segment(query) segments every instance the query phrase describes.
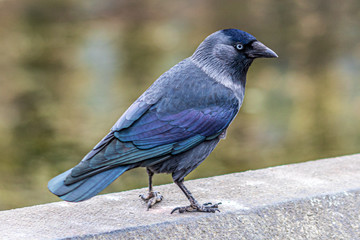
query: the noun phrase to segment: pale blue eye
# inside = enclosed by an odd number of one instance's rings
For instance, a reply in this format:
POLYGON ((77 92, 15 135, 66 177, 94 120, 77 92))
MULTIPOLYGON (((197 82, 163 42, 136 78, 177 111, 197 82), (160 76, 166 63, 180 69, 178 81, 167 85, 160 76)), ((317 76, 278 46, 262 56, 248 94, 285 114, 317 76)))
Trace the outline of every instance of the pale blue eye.
POLYGON ((241 43, 237 43, 235 46, 236 49, 238 50, 242 50, 244 47, 241 43))

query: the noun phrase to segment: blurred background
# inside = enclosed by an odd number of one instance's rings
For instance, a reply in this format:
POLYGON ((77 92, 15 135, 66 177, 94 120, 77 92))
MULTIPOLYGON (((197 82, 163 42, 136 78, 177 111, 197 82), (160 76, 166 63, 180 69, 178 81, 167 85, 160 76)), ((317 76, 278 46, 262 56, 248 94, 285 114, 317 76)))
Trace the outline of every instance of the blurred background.
MULTIPOLYGON (((187 0, 182 1, 149 0, 143 1, 121 0, 52 0, 37 0, 19 1, 1 0, 0 5, 0 205, 1 210, 60 200, 47 191, 47 180, 78 163, 87 152, 104 136, 129 105, 165 71, 181 60, 191 55, 201 41, 212 32, 225 28, 238 28, 249 32, 278 53, 279 59, 260 59, 255 61, 248 74, 247 90, 243 107, 228 131, 226 140, 221 142, 208 159, 186 178, 191 179, 355 153, 360 151, 360 0, 333 1, 323 0, 285 1, 268 0, 224 1, 187 0)), ((147 175, 144 169, 137 169, 126 173, 104 191, 111 192, 147 186, 147 175)), ((171 182, 171 175, 157 175, 154 179, 155 185, 171 182)))

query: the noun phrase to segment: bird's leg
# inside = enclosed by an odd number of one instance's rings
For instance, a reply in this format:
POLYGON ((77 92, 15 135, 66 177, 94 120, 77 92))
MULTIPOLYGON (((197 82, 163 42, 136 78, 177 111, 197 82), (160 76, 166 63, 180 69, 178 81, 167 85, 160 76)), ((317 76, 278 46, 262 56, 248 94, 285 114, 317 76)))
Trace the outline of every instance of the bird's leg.
POLYGON ((179 211, 179 213, 190 212, 209 212, 214 213, 217 211, 219 211, 218 206, 222 203, 213 204, 211 203, 199 204, 196 200, 192 195, 190 191, 186 188, 183 182, 183 180, 179 181, 173 181, 176 183, 186 196, 190 202, 190 204, 189 206, 181 207, 174 208, 171 213, 171 214, 175 212, 175 211, 179 211))
POLYGON ((143 200, 147 203, 147 210, 157 203, 161 201, 162 201, 163 197, 164 196, 160 195, 160 192, 155 192, 153 191, 152 182, 152 178, 154 174, 149 168, 146 168, 149 178, 149 190, 147 194, 143 194, 139 196, 143 200))

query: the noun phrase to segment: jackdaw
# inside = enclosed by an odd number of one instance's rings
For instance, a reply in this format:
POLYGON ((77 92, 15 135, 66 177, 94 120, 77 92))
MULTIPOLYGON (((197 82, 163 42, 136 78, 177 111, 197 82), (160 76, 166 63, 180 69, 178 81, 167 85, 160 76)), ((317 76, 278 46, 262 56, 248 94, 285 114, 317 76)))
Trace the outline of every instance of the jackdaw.
POLYGON ((184 178, 202 162, 214 149, 218 143, 226 135, 226 130, 237 114, 242 104, 244 97, 247 71, 255 58, 276 58, 277 54, 248 33, 237 29, 224 29, 211 34, 201 43, 192 56, 180 62, 162 75, 128 108, 111 129, 109 133, 73 168, 49 180, 48 187, 50 191, 65 201, 76 202, 86 200, 96 195, 126 171, 138 167, 145 167, 149 177, 149 192, 140 196, 147 204, 148 209, 163 199, 160 193, 153 190, 152 179, 154 173, 171 173, 174 183, 178 185, 190 202, 189 206, 176 208, 171 212, 218 212, 218 204, 199 204, 184 185, 184 178))

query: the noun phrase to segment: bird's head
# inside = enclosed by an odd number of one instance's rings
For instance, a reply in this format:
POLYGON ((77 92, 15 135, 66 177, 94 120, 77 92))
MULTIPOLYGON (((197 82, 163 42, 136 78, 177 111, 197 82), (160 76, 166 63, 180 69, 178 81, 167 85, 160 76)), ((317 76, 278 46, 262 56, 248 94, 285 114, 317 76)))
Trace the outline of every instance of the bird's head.
POLYGON ((229 75, 236 78, 245 78, 248 69, 252 62, 256 58, 274 58, 278 57, 276 53, 255 38, 255 37, 248 33, 237 29, 225 29, 216 32, 207 37, 199 46, 191 58, 201 67, 206 71, 212 73, 213 76, 215 72, 229 75))

